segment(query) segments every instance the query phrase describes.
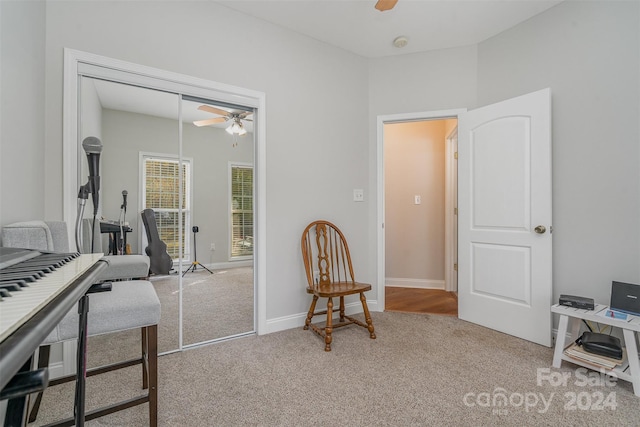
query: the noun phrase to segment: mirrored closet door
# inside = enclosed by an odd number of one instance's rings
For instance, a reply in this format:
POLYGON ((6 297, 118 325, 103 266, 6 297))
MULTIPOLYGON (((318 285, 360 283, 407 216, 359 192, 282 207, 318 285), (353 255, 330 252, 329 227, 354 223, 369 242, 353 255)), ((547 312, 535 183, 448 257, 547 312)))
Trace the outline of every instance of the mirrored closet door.
POLYGON ((253 111, 242 107, 183 95, 182 155, 191 173, 191 198, 187 210, 191 219, 189 236, 185 236, 186 264, 183 268, 183 341, 185 345, 196 344, 210 340, 243 334, 254 329, 253 218, 253 165, 254 154, 253 111))
MULTIPOLYGON (((168 91, 163 91, 111 79, 80 76, 79 135, 78 151, 79 165, 84 164, 81 142, 87 135, 101 138, 103 146, 101 161, 101 216, 105 221, 124 222, 132 229, 127 234, 127 253, 144 254, 148 244, 141 214, 145 209, 152 209, 164 253, 148 255, 170 257, 173 269, 167 274, 151 273, 150 278, 161 301, 162 313, 159 329, 159 349, 161 353, 175 351, 184 347, 254 332, 254 271, 253 242, 254 190, 254 146, 252 109, 168 91), (124 217, 122 207, 125 191, 128 199, 128 208, 124 217)), ((105 233, 102 240, 105 254, 109 251, 109 234, 105 233)))

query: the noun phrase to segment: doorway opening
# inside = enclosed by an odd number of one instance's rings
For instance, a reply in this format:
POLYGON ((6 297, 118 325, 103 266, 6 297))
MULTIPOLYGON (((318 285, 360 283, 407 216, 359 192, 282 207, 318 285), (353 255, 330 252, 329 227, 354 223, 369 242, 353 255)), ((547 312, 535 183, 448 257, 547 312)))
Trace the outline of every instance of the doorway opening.
POLYGON ((384 310, 451 315, 457 316, 457 152, 457 117, 460 110, 437 113, 425 113, 408 116, 399 115, 379 118, 378 148, 379 158, 378 178, 379 212, 381 223, 379 245, 379 261, 380 285, 378 298, 383 301, 384 310))

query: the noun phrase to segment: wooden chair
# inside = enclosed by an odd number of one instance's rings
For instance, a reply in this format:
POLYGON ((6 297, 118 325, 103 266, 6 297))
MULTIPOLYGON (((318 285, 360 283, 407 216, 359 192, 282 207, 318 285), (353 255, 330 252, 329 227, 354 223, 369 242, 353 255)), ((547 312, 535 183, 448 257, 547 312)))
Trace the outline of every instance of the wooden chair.
POLYGON ((305 323, 304 330, 311 329, 325 340, 325 351, 331 351, 331 346, 333 329, 355 323, 369 330, 371 340, 376 338, 372 321, 366 302, 364 292, 371 290, 371 284, 355 282, 353 269, 347 242, 342 232, 334 225, 327 221, 320 220, 313 222, 306 227, 301 237, 301 247, 308 285, 307 290, 313 297, 305 323), (365 316, 366 324, 352 317, 345 314, 344 296, 359 294, 365 316), (324 329, 311 323, 313 315, 327 314, 326 323, 324 329), (328 298, 326 310, 315 312, 316 303, 320 297, 328 298), (340 305, 338 309, 333 309, 333 301, 334 297, 340 297, 340 305), (339 311, 339 322, 335 325, 332 318, 335 311, 339 311))

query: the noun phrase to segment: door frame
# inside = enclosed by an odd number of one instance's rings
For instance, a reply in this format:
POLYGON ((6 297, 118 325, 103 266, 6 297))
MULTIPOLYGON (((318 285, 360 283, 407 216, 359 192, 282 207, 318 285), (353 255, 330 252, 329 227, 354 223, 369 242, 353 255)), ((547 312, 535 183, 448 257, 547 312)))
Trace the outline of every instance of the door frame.
MULTIPOLYGON (((393 115, 381 115, 377 116, 377 132, 376 187, 377 198, 376 219, 377 249, 377 276, 378 290, 377 299, 379 310, 384 312, 385 306, 385 289, 386 285, 385 268, 385 231, 384 227, 385 219, 385 194, 384 190, 385 186, 384 175, 384 125, 387 124, 417 121, 448 119, 454 118, 458 120, 459 127, 460 116, 467 112, 466 108, 461 109, 441 110, 422 112, 391 114, 393 115)), ((449 254, 445 253, 445 263, 449 258, 449 254)), ((449 287, 446 283, 444 287, 449 287)))
POLYGON ((458 127, 456 123, 456 127, 446 136, 445 144, 445 248, 445 290, 449 292, 457 292, 457 252, 458 248, 457 241, 457 220, 453 220, 457 217, 457 162, 458 140, 458 127))

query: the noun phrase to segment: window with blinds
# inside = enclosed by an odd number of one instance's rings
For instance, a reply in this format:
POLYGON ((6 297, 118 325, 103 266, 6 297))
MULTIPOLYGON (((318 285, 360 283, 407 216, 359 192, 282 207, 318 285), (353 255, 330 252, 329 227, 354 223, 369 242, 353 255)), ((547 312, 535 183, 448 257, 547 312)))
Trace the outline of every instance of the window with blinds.
POLYGON ((231 238, 230 246, 232 259, 245 259, 253 257, 253 167, 245 165, 231 164, 231 186, 230 190, 231 200, 231 228, 230 232, 231 238))
POLYGON ((191 180, 190 161, 182 160, 182 200, 180 200, 180 167, 178 159, 144 156, 143 161, 143 209, 149 208, 154 210, 160 239, 167 245, 167 251, 174 260, 180 259, 179 243, 180 239, 180 224, 182 224, 183 256, 183 261, 188 261, 190 244, 189 236, 191 204, 190 195, 190 184, 191 180), (179 210, 181 201, 183 210, 181 216, 179 210))

